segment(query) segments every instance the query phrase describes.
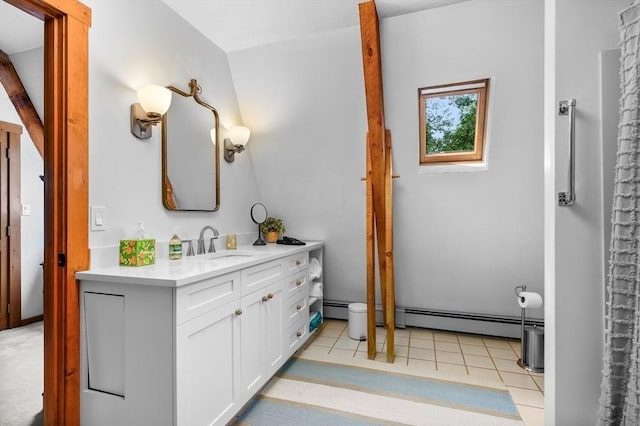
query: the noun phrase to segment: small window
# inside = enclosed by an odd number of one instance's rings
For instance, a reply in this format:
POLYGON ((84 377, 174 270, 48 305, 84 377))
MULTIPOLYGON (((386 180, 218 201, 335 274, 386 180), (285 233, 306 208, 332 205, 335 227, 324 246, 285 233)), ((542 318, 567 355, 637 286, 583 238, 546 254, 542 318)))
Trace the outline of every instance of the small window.
POLYGON ((489 79, 480 80, 422 88, 418 90, 420 106, 420 164, 475 162, 483 162, 487 96, 489 79))

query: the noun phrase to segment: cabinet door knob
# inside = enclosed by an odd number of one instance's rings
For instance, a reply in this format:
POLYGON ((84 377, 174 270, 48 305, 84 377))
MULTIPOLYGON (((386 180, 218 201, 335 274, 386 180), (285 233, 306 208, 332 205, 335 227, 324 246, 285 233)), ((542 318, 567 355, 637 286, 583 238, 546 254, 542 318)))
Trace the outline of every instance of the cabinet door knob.
POLYGON ((239 316, 240 314, 241 316, 243 312, 241 308, 237 308, 239 309, 236 309, 235 314, 239 316))
POLYGON ((300 264, 302 263, 301 260, 296 260, 296 266, 302 265, 300 264))
POLYGON ((267 296, 263 296, 261 300, 264 302, 265 302, 269 299, 268 298, 267 296))
POLYGON ((297 331, 296 335, 297 337, 301 337, 302 336, 302 332, 301 331, 297 331))
POLYGON ((296 286, 300 286, 302 283, 302 281, 301 280, 297 280, 296 282, 296 286))
POLYGON ((297 310, 299 310, 303 307, 302 306, 298 304, 296 307, 297 310))
POLYGON ((270 293, 267 295, 268 299, 271 299, 275 296, 271 293, 270 293))

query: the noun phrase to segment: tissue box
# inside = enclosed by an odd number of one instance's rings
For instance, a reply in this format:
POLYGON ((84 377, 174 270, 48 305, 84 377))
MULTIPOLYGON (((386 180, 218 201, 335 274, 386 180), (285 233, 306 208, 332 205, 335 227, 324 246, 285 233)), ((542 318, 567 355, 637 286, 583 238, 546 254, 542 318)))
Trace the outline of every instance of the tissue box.
POLYGON ((145 239, 143 240, 121 240, 120 243, 119 257, 121 266, 143 266, 150 265, 155 263, 155 239, 145 239))

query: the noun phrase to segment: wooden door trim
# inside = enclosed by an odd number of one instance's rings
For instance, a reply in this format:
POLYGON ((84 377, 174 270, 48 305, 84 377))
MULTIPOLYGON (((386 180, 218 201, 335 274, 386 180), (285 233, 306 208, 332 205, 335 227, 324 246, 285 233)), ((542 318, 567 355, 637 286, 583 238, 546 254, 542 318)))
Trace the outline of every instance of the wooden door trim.
POLYGON ((44 316, 45 343, 44 384, 44 425, 79 425, 80 416, 79 341, 79 311, 78 288, 75 271, 89 269, 88 229, 88 30, 91 23, 91 10, 77 0, 6 0, 16 7, 43 20, 45 29, 45 64, 44 81, 45 115, 44 123, 45 133, 44 166, 45 173, 44 316))
MULTIPOLYGON (((6 146, 3 144, 3 150, 0 154, 3 170, 6 168, 6 176, 4 170, 0 179, 2 183, 3 201, 0 203, 2 210, 6 210, 6 222, 0 230, 2 234, 0 240, 6 240, 5 251, 1 252, 3 265, 2 274, 6 274, 7 285, 4 290, 8 292, 8 297, 6 301, 10 304, 11 309, 6 318, 5 328, 12 328, 22 325, 21 316, 21 281, 20 276, 21 272, 20 263, 21 256, 20 243, 20 218, 21 214, 20 207, 20 136, 24 130, 21 125, 0 121, 0 133, 6 136, 6 146)), ((2 306, 0 312, 5 312, 2 306)))

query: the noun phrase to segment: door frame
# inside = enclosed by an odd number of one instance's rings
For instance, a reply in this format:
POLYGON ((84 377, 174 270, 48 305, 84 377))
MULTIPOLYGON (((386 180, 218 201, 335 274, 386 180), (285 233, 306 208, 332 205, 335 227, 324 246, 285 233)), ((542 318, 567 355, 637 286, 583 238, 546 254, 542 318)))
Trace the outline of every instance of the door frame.
POLYGON ((44 21, 44 60, 45 138, 44 161, 45 188, 44 277, 44 425, 79 425, 80 418, 79 337, 79 310, 78 287, 74 272, 89 269, 88 228, 88 31, 91 24, 91 10, 77 0, 4 0, 20 9, 44 21))
POLYGON ((1 301, 0 310, 2 314, 0 321, 0 330, 7 328, 12 328, 24 325, 21 316, 21 246, 20 233, 21 229, 20 194, 20 141, 23 130, 21 125, 0 121, 0 133, 7 135, 0 139, 6 138, 6 144, 0 152, 0 180, 2 184, 1 193, 0 208, 5 217, 0 222, 0 241, 4 240, 0 254, 0 272, 6 280, 4 284, 0 283, 0 297, 1 301), (7 304, 11 307, 10 311, 5 311, 7 304))

